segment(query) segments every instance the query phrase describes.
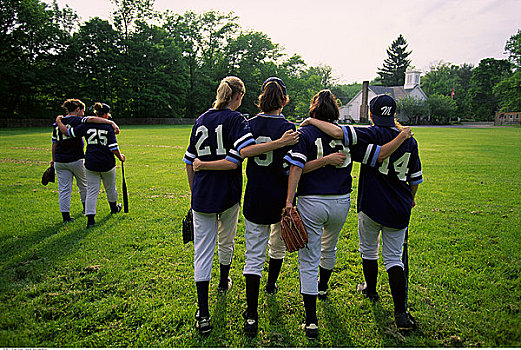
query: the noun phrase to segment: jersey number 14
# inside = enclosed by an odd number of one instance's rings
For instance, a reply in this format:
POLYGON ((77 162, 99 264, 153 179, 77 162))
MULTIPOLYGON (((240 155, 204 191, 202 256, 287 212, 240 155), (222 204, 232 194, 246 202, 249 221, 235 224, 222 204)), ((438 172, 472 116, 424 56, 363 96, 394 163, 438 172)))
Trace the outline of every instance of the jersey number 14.
MULTIPOLYGON (((406 152, 399 158, 393 162, 393 167, 395 172, 397 176, 400 181, 406 181, 407 177, 406 176, 409 170, 408 165, 411 153, 406 152)), ((378 170, 384 175, 388 175, 389 169, 389 161, 390 157, 387 157, 382 163, 378 170)))

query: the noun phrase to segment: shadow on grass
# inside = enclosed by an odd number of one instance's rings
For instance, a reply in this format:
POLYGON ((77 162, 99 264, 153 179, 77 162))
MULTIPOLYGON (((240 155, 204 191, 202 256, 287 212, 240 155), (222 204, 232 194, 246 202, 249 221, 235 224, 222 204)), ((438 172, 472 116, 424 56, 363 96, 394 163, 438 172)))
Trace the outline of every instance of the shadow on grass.
POLYGON ((415 344, 419 345, 418 340, 423 337, 423 332, 421 330, 403 331, 398 330, 394 322, 394 312, 385 310, 378 301, 372 305, 375 322, 379 334, 384 343, 384 347, 400 347, 409 346, 410 338, 415 338, 415 344))
POLYGON ((324 318, 322 324, 325 331, 326 329, 330 336, 333 341, 333 346, 338 347, 349 347, 351 348, 355 346, 351 339, 349 330, 342 321, 345 317, 340 314, 334 304, 330 302, 330 298, 319 302, 319 306, 323 309, 324 318))
POLYGON ((12 247, 11 257, 6 259, 4 264, 0 268, 0 274, 2 283, 0 283, 0 292, 10 289, 9 284, 16 285, 16 288, 23 284, 41 281, 42 277, 50 270, 54 267, 56 262, 74 253, 75 248, 86 236, 95 231, 97 227, 102 227, 111 216, 110 214, 97 222, 93 228, 86 229, 86 222, 80 227, 71 228, 78 225, 79 217, 73 222, 64 224, 62 223, 55 225, 46 230, 42 233, 41 231, 30 234, 32 238, 31 242, 24 241, 23 246, 18 246, 12 247))

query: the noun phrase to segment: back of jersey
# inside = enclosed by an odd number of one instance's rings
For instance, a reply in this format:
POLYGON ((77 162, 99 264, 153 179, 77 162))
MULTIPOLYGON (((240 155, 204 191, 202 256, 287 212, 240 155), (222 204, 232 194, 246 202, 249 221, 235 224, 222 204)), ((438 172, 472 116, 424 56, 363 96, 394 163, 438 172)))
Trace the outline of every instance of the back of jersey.
POLYGON ((222 171, 199 171, 195 173, 192 186, 192 208, 197 211, 207 213, 219 213, 239 202, 242 192, 242 158, 239 152, 246 145, 255 143, 248 124, 240 113, 226 109, 222 110, 210 109, 198 118, 193 127, 188 148, 183 159, 185 163, 192 164, 194 159, 198 158, 202 161, 210 161, 226 159, 239 165, 236 170, 222 171))
POLYGON ((80 138, 85 137, 87 145, 85 160, 85 166, 87 170, 98 172, 105 172, 111 170, 115 165, 115 157, 112 151, 118 149, 117 141, 112 126, 105 124, 91 124, 81 124, 73 128, 69 128, 69 133, 74 137, 80 138))
POLYGON ((302 175, 299 182, 297 192, 297 196, 310 195, 337 195, 350 193, 352 184, 351 171, 352 167, 351 156, 349 147, 345 146, 343 141, 334 139, 321 131, 313 125, 307 125, 299 128, 299 141, 288 153, 284 159, 290 164, 303 168, 305 163, 317 159, 335 152, 340 152, 345 154, 346 158, 343 164, 338 167, 328 165, 302 175))
MULTIPOLYGON (((410 185, 416 185, 423 181, 422 177, 421 164, 418 153, 418 146, 415 138, 410 138, 403 143, 392 155, 374 167, 365 164, 361 165, 358 193, 358 199, 357 208, 358 212, 362 211, 374 220, 382 225, 399 229, 404 228, 408 225, 412 206, 412 197, 410 185)), ((397 136, 400 131, 396 128, 373 126, 364 131, 365 137, 376 144, 382 145, 390 141, 397 136)))
MULTIPOLYGON (((61 133, 56 123, 53 123, 53 129, 52 142, 56 143, 55 150, 55 161, 66 163, 75 161, 84 158, 83 141, 81 138, 76 138, 65 135, 61 133)), ((85 122, 87 118, 83 118, 74 116, 67 116, 62 119, 62 123, 73 127, 85 122)))
MULTIPOLYGON (((254 223, 267 225, 281 221, 281 213, 285 203, 287 188, 287 177, 282 166, 284 156, 290 147, 284 147, 253 157, 249 158, 246 170, 247 178, 247 183, 244 198, 243 212, 246 219, 254 223)), ((281 115, 271 115, 259 114, 248 121, 254 138, 257 144, 273 141, 278 139, 287 131, 296 129, 295 125, 287 120, 281 115)))

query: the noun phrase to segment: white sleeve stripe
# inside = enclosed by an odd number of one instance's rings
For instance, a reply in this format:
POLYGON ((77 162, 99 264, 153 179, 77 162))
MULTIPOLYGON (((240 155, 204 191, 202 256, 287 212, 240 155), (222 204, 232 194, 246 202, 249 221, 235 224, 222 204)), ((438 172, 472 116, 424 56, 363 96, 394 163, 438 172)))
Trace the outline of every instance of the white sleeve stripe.
POLYGON ((411 178, 413 178, 417 177, 422 176, 422 170, 419 171, 410 175, 411 178))
POLYGON ((234 147, 237 148, 237 147, 240 143, 246 139, 251 137, 252 139, 253 137, 254 136, 250 133, 248 133, 246 134, 236 141, 235 140, 234 147))
POLYGON ((71 128, 69 125, 68 128, 68 132, 72 137, 76 137, 75 133, 74 132, 74 128, 71 128))
POLYGON ((368 147, 366 151, 362 162, 363 164, 367 164, 374 145, 373 144, 369 144, 371 145, 368 145, 368 147))
POLYGON ((229 153, 230 153, 235 156, 242 160, 243 158, 240 153, 241 152, 237 152, 236 150, 231 149, 229 153))
POLYGON ((89 117, 83 117, 81 121, 81 123, 86 123, 89 117))
POLYGON ((197 156, 187 151, 185 152, 185 156, 192 158, 194 158, 195 160, 196 157, 197 156))
POLYGON ((298 158, 302 159, 304 163, 307 161, 307 157, 303 154, 290 150, 289 152, 288 152, 291 157, 298 158))
POLYGON ((356 145, 357 143, 357 135, 355 130, 353 126, 349 125, 348 127, 349 127, 351 135, 352 141, 351 145, 356 145))
POLYGON ((116 143, 112 143, 114 144, 109 144, 108 147, 113 147, 119 145, 116 143))

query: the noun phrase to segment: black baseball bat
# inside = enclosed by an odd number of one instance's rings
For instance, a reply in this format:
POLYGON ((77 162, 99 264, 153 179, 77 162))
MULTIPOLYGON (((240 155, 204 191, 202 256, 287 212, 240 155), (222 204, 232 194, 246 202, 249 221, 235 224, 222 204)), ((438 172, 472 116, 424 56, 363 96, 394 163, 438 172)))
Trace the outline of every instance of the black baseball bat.
POLYGON ((124 212, 127 213, 129 212, 128 203, 128 197, 127 188, 124 171, 124 166, 122 161, 122 178, 123 182, 122 184, 123 200, 124 212))
POLYGON ((409 273, 408 252, 408 228, 406 228, 405 235, 404 243, 403 244, 402 261, 404 265, 405 285, 405 304, 407 310, 408 300, 408 293, 409 277, 409 273))

